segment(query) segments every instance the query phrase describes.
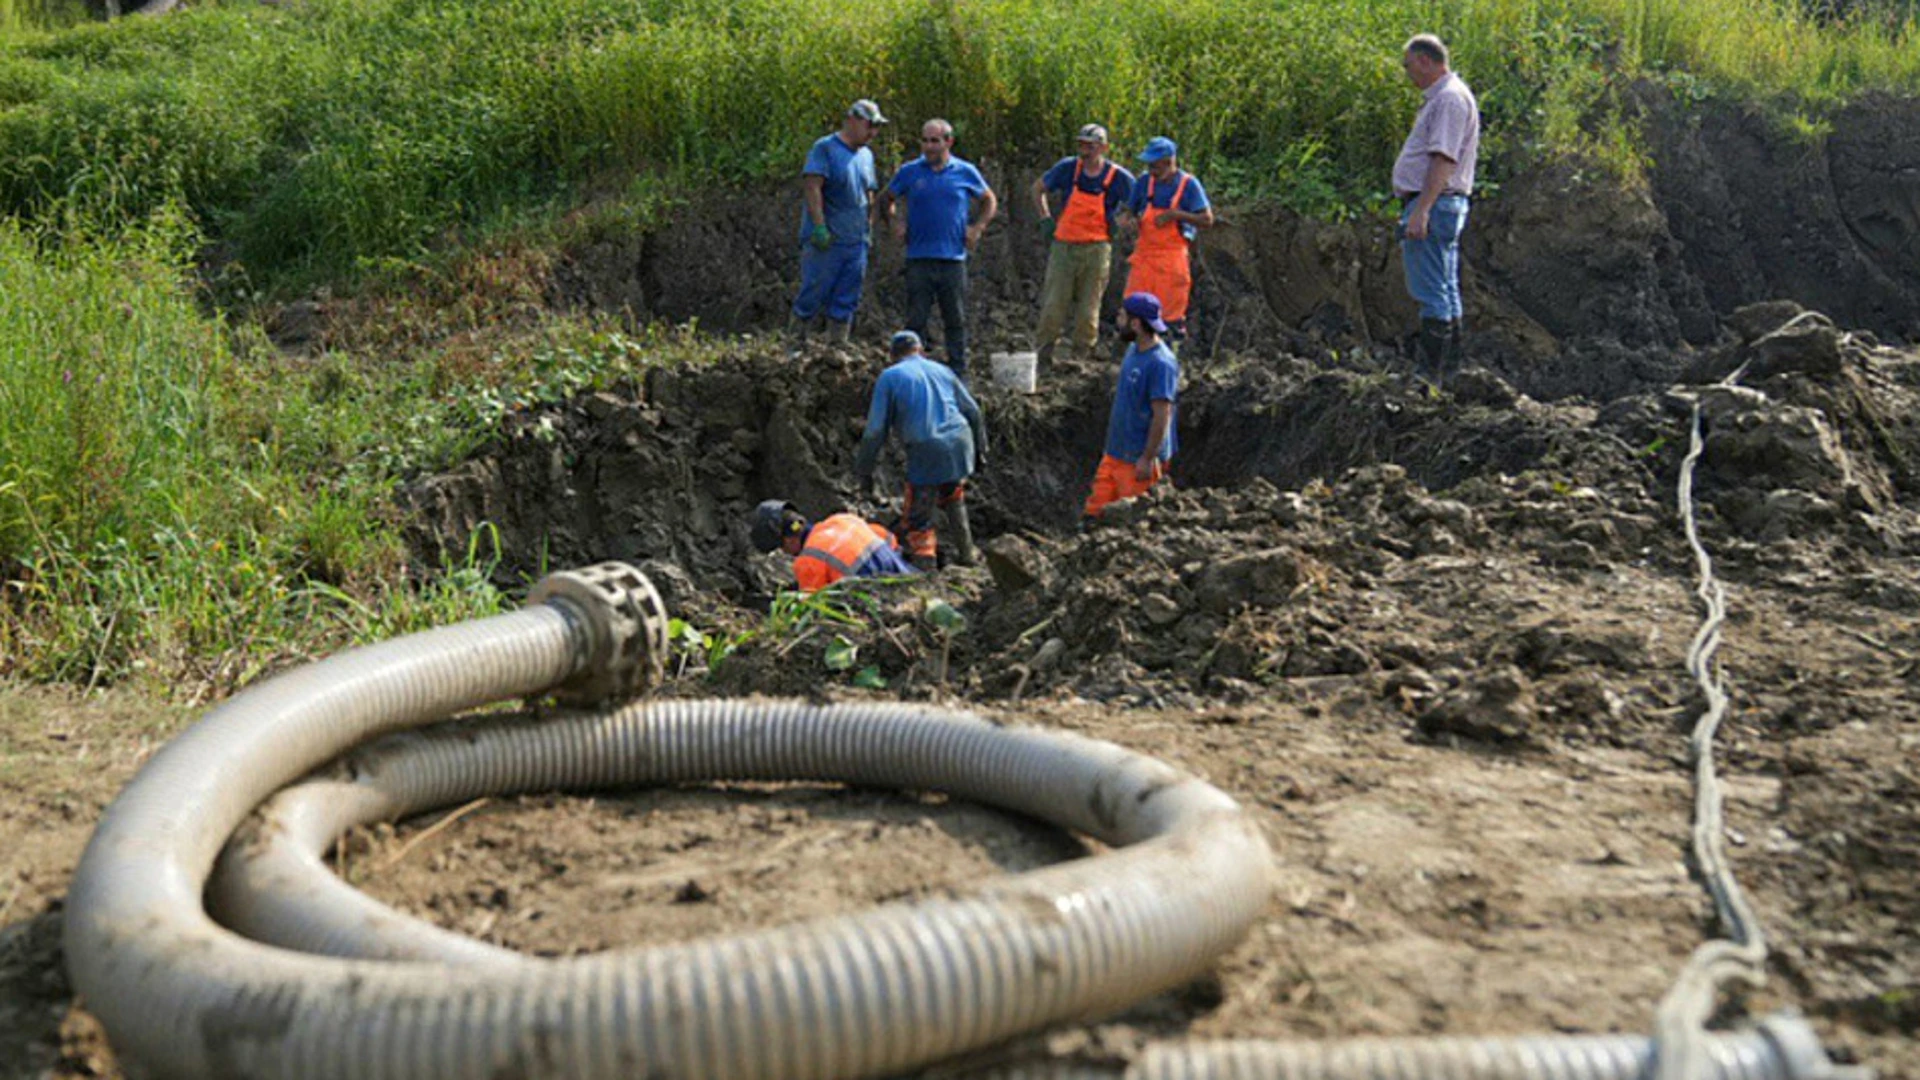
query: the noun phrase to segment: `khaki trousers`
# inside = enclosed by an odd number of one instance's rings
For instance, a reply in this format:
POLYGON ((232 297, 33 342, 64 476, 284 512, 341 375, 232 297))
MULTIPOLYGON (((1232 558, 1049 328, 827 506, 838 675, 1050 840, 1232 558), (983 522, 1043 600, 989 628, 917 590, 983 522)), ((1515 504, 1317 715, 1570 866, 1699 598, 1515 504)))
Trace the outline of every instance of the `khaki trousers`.
POLYGON ((1083 353, 1091 351, 1097 343, 1099 311, 1110 273, 1112 247, 1110 243, 1073 243, 1054 241, 1051 247, 1042 293, 1042 308, 1035 337, 1036 348, 1050 348, 1071 324, 1072 344, 1083 353))

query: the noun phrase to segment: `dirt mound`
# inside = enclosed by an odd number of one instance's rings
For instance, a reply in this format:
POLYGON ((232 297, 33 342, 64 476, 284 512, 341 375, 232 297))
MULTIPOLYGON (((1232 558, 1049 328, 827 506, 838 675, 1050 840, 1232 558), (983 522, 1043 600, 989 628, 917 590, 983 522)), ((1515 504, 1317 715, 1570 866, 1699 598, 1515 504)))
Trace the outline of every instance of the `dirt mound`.
MULTIPOLYGON (((926 581, 864 586, 828 603, 775 605, 771 632, 759 615, 789 583, 784 559, 753 554, 744 535, 747 510, 763 497, 789 496, 815 516, 856 505, 847 476, 874 366, 843 351, 794 358, 749 350, 704 369, 652 371, 644 384, 514 420, 498 444, 457 472, 410 489, 422 551, 461 550, 484 519, 506 538, 506 575, 531 576, 538 564, 625 558, 650 570, 675 607, 713 636, 692 667, 708 667, 730 690, 791 693, 855 679, 913 695, 958 690, 988 699, 1060 692, 1106 701, 1196 705, 1204 696, 1246 700, 1313 676, 1377 676, 1382 692, 1437 710, 1433 731, 1473 730, 1491 692, 1515 715, 1553 709, 1564 692, 1589 711, 1613 699, 1592 689, 1526 685, 1541 676, 1539 643, 1459 652, 1458 612, 1504 598, 1516 620, 1528 594, 1559 574, 1684 573, 1688 565, 1670 499, 1696 400, 1708 432, 1697 486, 1706 528, 1736 571, 1806 560, 1848 544, 1898 554, 1920 539, 1899 498, 1914 484, 1916 362, 1817 316, 1779 305, 1740 312, 1741 339, 1690 360, 1694 381, 1595 407, 1532 402, 1486 370, 1465 373, 1440 395, 1392 370, 1321 367, 1295 357, 1237 357, 1205 367, 1183 391, 1176 484, 1116 508, 1083 535, 1074 526, 1103 432, 1108 376, 1092 365, 1063 369, 1038 396, 987 394, 994 461, 972 496, 985 567, 926 581), (928 620, 934 602, 952 603, 969 625, 951 634, 928 620), (1382 608, 1378 590, 1416 582, 1420 599, 1382 608), (1517 662, 1519 678, 1480 685, 1481 668, 1517 662), (1741 386, 1706 385, 1745 365, 1741 386)), ((1495 726, 1518 739, 1526 721, 1495 726)))

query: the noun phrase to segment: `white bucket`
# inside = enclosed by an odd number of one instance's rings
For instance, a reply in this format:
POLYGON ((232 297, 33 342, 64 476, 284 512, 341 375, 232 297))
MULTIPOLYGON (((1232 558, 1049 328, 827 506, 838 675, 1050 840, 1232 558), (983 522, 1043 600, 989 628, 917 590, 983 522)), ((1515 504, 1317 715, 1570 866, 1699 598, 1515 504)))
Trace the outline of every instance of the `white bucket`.
POLYGON ((989 357, 993 385, 1022 393, 1033 393, 1036 389, 1037 352, 1028 351, 1011 353, 994 353, 989 357))

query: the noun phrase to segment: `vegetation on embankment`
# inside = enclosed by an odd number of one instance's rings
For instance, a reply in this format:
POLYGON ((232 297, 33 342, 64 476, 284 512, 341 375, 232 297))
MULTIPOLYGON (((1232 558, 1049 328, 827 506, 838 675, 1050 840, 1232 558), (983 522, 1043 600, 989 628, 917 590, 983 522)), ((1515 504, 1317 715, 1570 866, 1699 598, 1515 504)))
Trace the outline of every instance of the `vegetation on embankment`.
MULTIPOLYGON (((1028 163, 1063 151, 1066 134, 1090 118, 1107 122, 1123 149, 1171 132, 1223 197, 1276 197, 1305 212, 1338 216, 1375 207, 1416 97, 1398 69, 1398 44, 1417 29, 1443 33, 1481 96, 1487 119, 1484 170, 1493 182, 1532 156, 1575 151, 1632 171, 1639 155, 1625 85, 1651 77, 1685 94, 1750 99, 1816 130, 1822 111, 1866 89, 1920 92, 1910 6, 1860 2, 1837 17, 1770 0, 1150 0, 1118 6, 1059 0, 882 0, 834 8, 797 0, 334 0, 204 3, 167 17, 39 32, 20 28, 54 0, 0 0, 0 512, 0 672, 86 683, 147 671, 226 684, 278 658, 499 604, 480 550, 422 581, 410 576, 386 496, 397 478, 456 456, 518 401, 628 376, 643 349, 589 321, 548 313, 490 326, 510 309, 517 265, 495 249, 538 246, 593 191, 596 228, 639 228, 676 187, 785 178, 850 98, 875 95, 901 123, 879 149, 885 166, 907 152, 914 121, 938 113, 956 121, 966 154, 1028 163), (317 357, 282 357, 254 324, 261 297, 352 280, 375 326, 317 357), (482 295, 459 319, 435 311, 482 295), (462 237, 488 241, 463 256, 462 237)), ((649 344, 648 356, 698 354, 712 346, 649 344)))
MULTIPOLYGON (((1398 44, 1420 28, 1446 35, 1484 102, 1491 173, 1530 152, 1582 148, 1617 156, 1632 151, 1614 92, 1626 80, 1679 73, 1690 92, 1726 92, 1813 110, 1866 87, 1920 90, 1920 55, 1902 21, 1859 14, 1825 26, 1789 0, 1153 0, 1114 6, 1053 0, 882 0, 830 8, 804 0, 308 0, 266 8, 248 0, 13 41, 0 56, 0 209, 33 216, 58 203, 134 217, 176 199, 236 250, 255 277, 305 267, 334 271, 422 252, 456 226, 566 198, 574 185, 610 175, 661 170, 708 182, 784 177, 849 99, 870 94, 905 124, 935 114, 954 119, 968 154, 1005 159, 1064 151, 1068 133, 1091 117, 1107 122, 1124 148, 1170 132, 1222 192, 1278 194, 1322 214, 1361 206, 1380 193, 1414 97, 1398 67, 1398 44)), ((907 143, 889 139, 880 156, 895 159, 907 143)))

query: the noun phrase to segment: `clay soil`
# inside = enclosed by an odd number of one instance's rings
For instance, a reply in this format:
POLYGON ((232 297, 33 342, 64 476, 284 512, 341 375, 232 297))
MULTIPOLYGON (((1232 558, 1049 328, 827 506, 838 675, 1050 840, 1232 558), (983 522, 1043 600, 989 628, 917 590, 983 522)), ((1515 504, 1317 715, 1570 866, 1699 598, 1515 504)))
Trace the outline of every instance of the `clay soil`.
MULTIPOLYGON (((1674 354, 1657 378, 1614 372, 1617 396, 1543 401, 1490 370, 1430 392, 1389 355, 1223 353, 1189 366, 1178 482, 1076 533, 1073 509, 1098 451, 1108 369, 1067 364, 1032 398, 990 394, 995 460, 975 491, 985 565, 847 593, 844 624, 804 611, 770 630, 764 613, 785 566, 747 555, 743 511, 775 493, 820 512, 850 503, 845 471, 873 362, 866 354, 818 352, 795 362, 761 345, 700 371, 672 371, 517 422, 463 469, 408 491, 423 556, 490 519, 519 553, 545 550, 556 564, 622 557, 644 562, 679 615, 729 648, 680 650, 665 695, 801 694, 820 699, 940 701, 1115 741, 1193 770, 1244 802, 1272 839, 1277 889, 1267 916, 1210 977, 1117 1015, 1054 1030, 990 1058, 1122 1061, 1147 1040, 1173 1035, 1302 1037, 1649 1030, 1653 1007, 1693 947, 1718 930, 1684 856, 1691 803, 1684 743, 1701 704, 1682 663, 1700 614, 1673 491, 1695 401, 1708 417, 1699 513, 1732 609, 1721 659, 1734 699, 1720 745, 1733 862, 1773 940, 1768 985, 1725 1000, 1727 1022, 1791 1007, 1810 1015, 1833 1053, 1895 1077, 1920 1077, 1920 705, 1920 594, 1910 432, 1920 356, 1774 308, 1741 313, 1709 347, 1674 354), (934 599, 954 604, 969 625, 947 637, 926 617, 934 599), (1743 391, 1708 386, 1744 361, 1743 391)), ((341 847, 351 880, 390 904, 491 942, 558 956, 850 911, 1083 854, 1080 840, 1039 824, 932 794, 723 785, 490 799, 440 827, 438 814, 349 837, 341 847)), ((119 1076, 110 1048, 66 984, 58 948, 62 893, 93 821, 143 759, 194 716, 188 705, 13 688, 0 702, 0 1074, 119 1076)))

